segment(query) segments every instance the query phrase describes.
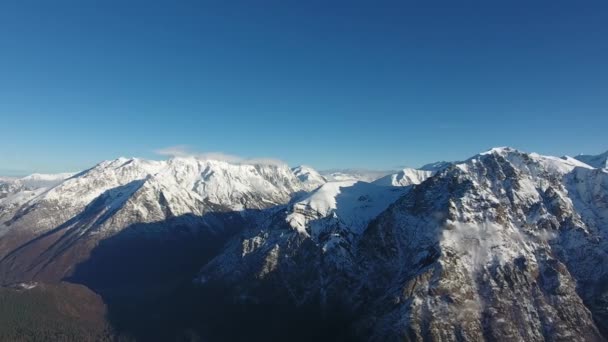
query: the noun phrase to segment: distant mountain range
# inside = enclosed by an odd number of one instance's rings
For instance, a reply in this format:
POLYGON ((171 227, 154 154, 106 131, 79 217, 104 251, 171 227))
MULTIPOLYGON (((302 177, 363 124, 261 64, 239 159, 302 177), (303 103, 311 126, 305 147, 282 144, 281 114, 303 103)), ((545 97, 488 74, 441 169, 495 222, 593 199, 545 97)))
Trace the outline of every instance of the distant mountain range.
MULTIPOLYGON (((9 299, 31 303, 30 297, 74 299, 76 295, 88 304, 79 315, 90 315, 91 335, 67 325, 75 339, 139 340, 306 340, 523 341, 568 340, 605 341, 608 333, 608 152, 597 156, 553 157, 502 147, 480 153, 464 161, 433 163, 418 169, 382 172, 355 170, 317 171, 305 165, 293 168, 279 164, 248 164, 193 158, 175 158, 164 161, 123 158, 106 161, 76 174, 34 175, 22 178, 0 178, 0 283, 9 299)), ((72 315, 55 300, 45 300, 46 305, 20 314, 37 318, 42 309, 66 322, 72 315)), ((16 326, 14 330, 37 334, 32 327, 16 326)), ((49 328, 41 336, 53 336, 57 331, 49 328)), ((0 313, 0 323, 10 321, 0 313)))

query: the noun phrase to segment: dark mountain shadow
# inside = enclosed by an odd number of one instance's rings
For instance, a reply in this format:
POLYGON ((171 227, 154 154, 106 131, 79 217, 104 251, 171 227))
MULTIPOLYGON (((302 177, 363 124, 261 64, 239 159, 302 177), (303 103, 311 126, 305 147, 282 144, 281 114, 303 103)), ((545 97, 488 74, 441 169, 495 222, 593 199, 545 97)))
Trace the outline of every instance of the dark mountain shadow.
POLYGON ((219 252, 224 242, 246 224, 243 214, 238 212, 209 213, 201 217, 186 215, 172 218, 162 222, 135 224, 124 229, 115 235, 100 241, 85 261, 77 265, 71 275, 63 280, 84 285, 100 295, 108 307, 108 319, 117 331, 132 337, 137 341, 170 340, 181 327, 180 323, 186 316, 190 303, 187 299, 192 287, 192 282, 200 267, 219 252))
MULTIPOLYGON (((81 258, 86 257, 87 252, 86 239, 99 226, 116 212, 122 208, 131 195, 144 185, 144 180, 138 180, 107 190, 97 197, 78 214, 55 228, 36 236, 26 238, 24 242, 13 249, 0 259, 0 267, 1 283, 32 280, 40 280, 50 282, 55 282, 62 278, 73 264, 79 262, 81 258)), ((17 214, 8 224, 13 225, 19 223, 19 219, 37 206, 33 205, 26 208, 17 214)), ((18 234, 21 226, 14 230, 18 234)))
POLYGON ((297 307, 283 296, 280 287, 275 285, 262 289, 269 296, 279 298, 269 303, 250 303, 237 300, 238 288, 226 287, 222 284, 203 286, 193 282, 199 271, 208 261, 221 252, 226 241, 253 224, 245 212, 214 212, 200 217, 189 215, 174 217, 162 222, 132 225, 113 236, 103 240, 92 250, 88 259, 75 267, 73 274, 63 280, 84 285, 100 295, 107 306, 109 322, 123 339, 139 341, 257 341, 280 340, 303 341, 317 340, 338 341, 354 340, 346 335, 347 316, 338 310, 327 312, 316 306, 297 307))
MULTIPOLYGON (((602 169, 589 169, 581 167, 576 167, 564 177, 567 191, 574 207, 588 226, 592 233, 600 237, 595 242, 598 246, 593 249, 589 249, 582 253, 575 253, 562 249, 562 245, 568 245, 568 241, 582 238, 581 230, 571 229, 559 235, 557 243, 553 242, 553 248, 559 253, 560 257, 568 266, 577 281, 577 291, 593 315, 595 321, 603 336, 608 338, 608 275, 597 277, 584 271, 579 265, 605 265, 608 261, 608 228, 608 222, 604 209, 606 198, 603 194, 607 192, 608 177, 602 169)), ((555 194, 549 191, 545 192, 545 200, 550 205, 558 203, 555 199, 555 194)))
MULTIPOLYGON (((0 260, 0 284, 7 284, 32 281, 53 285, 62 281, 84 285, 102 297, 107 309, 107 319, 122 338, 139 341, 204 341, 311 340, 352 340, 345 335, 348 319, 338 310, 326 310, 314 305, 296 306, 289 299, 281 282, 269 283, 260 288, 261 298, 271 298, 266 303, 255 303, 239 300, 239 288, 220 284, 216 286, 201 286, 193 282, 201 268, 222 250, 227 241, 246 229, 260 229, 250 217, 271 216, 284 206, 273 207, 266 210, 230 211, 211 203, 205 203, 213 211, 202 216, 188 215, 174 216, 170 211, 166 212, 168 219, 162 222, 134 224, 109 237, 98 238, 98 227, 124 206, 126 202, 143 184, 143 179, 105 191, 74 217, 43 234, 20 234, 39 217, 52 214, 52 208, 30 206, 23 209, 8 223, 13 226, 11 240, 4 244, 7 251, 0 260), (33 210, 37 210, 33 219, 26 216, 33 210)), ((162 193, 159 200, 162 207, 169 208, 162 193)))

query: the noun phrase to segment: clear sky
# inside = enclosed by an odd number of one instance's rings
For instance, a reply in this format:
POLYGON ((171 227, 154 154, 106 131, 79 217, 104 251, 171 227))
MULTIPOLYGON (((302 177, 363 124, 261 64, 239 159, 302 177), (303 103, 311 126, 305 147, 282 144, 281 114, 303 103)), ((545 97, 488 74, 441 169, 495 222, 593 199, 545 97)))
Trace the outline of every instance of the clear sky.
POLYGON ((509 145, 523 150, 555 155, 602 152, 608 148, 608 1, 358 1, 302 0, 252 1, 168 1, 18 0, 0 2, 0 174, 81 170, 102 160, 125 156, 162 159, 153 151, 184 144, 194 151, 227 153, 247 157, 274 157, 294 165, 304 163, 319 168, 358 167, 380 169, 420 165, 432 161, 462 159, 493 146, 509 145))

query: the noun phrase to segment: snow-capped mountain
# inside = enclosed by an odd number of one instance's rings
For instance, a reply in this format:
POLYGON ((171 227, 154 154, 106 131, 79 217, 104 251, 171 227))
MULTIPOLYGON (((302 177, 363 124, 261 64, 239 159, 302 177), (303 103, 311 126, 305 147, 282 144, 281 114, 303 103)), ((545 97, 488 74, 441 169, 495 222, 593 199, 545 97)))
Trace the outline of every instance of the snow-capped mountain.
POLYGON ((103 226, 114 231, 134 222, 148 222, 161 221, 169 217, 187 214, 201 215, 209 211, 238 211, 248 209, 260 209, 288 202, 292 193, 303 190, 303 185, 287 166, 273 165, 255 165, 233 164, 224 161, 200 160, 193 158, 176 158, 165 161, 153 161, 134 158, 120 158, 115 160, 103 162, 65 181, 30 201, 16 213, 10 224, 18 225, 25 221, 31 229, 45 230, 52 229, 75 216, 93 203, 104 202, 96 216, 105 215, 103 226), (59 211, 53 215, 47 215, 52 211, 59 211))
MULTIPOLYGON (((286 165, 272 164, 247 164, 191 158, 175 158, 165 161, 120 158, 104 162, 64 180, 50 188, 41 188, 16 205, 2 206, 2 230, 5 244, 12 246, 14 250, 0 248, 0 271, 4 271, 6 280, 19 269, 28 270, 21 273, 43 275, 49 279, 59 279, 69 273, 75 264, 85 258, 95 242, 107 239, 134 225, 148 225, 152 235, 183 232, 225 234, 228 226, 234 226, 238 220, 249 220, 249 212, 278 206, 288 203, 294 194, 299 194, 308 187, 286 165), (54 266, 48 262, 40 261, 51 257, 55 260, 63 259, 60 265, 54 266), (216 213, 224 213, 225 219, 217 217, 216 213)), ((14 196, 24 196, 30 192, 18 191, 14 196)), ((37 181, 42 177, 28 177, 37 181)))
MULTIPOLYGON (((444 169, 420 184, 410 187, 366 226, 342 224, 324 226, 319 235, 316 217, 305 215, 294 220, 297 210, 287 215, 288 225, 281 219, 269 220, 266 225, 248 230, 231 242, 225 251, 204 267, 199 278, 204 284, 219 283, 238 288, 239 297, 255 301, 271 301, 280 294, 298 305, 345 303, 358 316, 354 329, 371 340, 396 340, 400 339, 445 341, 476 340, 538 341, 543 340, 604 340, 599 329, 606 329, 608 262, 608 173, 577 161, 525 153, 509 148, 496 148, 444 169), (275 290, 269 298, 260 289, 269 287, 275 290)), ((314 208, 309 212, 339 211, 340 202, 322 194, 316 201, 313 196, 302 204, 301 208, 314 208)))
MULTIPOLYGON (((72 173, 62 173, 58 174, 34 174, 20 178, 0 178, 0 224, 9 218, 8 216, 15 210, 25 203, 39 196, 53 187, 59 184, 74 174, 72 173)), ((2 230, 0 227, 0 235, 2 230)))
POLYGON ((15 181, 23 185, 24 187, 32 189, 45 187, 46 188, 50 188, 62 182, 66 179, 71 177, 75 174, 73 173, 44 174, 36 173, 20 178, 16 179, 15 181))
POLYGON ((601 168, 608 169, 608 151, 598 155, 579 155, 575 157, 574 158, 578 160, 595 168, 601 168))
POLYGON ((286 219, 290 226, 303 234, 318 238, 324 231, 323 226, 328 226, 327 222, 319 223, 327 219, 332 221, 329 225, 341 225, 358 235, 368 222, 385 209, 405 192, 404 189, 380 186, 364 182, 352 181, 345 181, 341 182, 328 182, 304 198, 292 204, 288 212, 286 219))
POLYGON ((302 165, 291 169, 296 176, 302 183, 305 190, 311 191, 326 183, 327 179, 314 169, 310 167, 302 165))
POLYGON ((435 162, 423 165, 423 166, 419 168, 421 170, 438 172, 460 162, 459 162, 458 162, 438 161, 440 162, 435 162))
POLYGON ((409 168, 405 168, 397 173, 391 174, 384 177, 378 179, 373 182, 375 184, 385 186, 407 186, 421 183, 425 180, 433 175, 437 171, 429 170, 421 170, 409 168))
POLYGON ((31 191, 39 189, 48 189, 60 183, 74 174, 72 173, 48 174, 41 174, 37 173, 25 177, 19 178, 0 177, 0 199, 5 198, 12 194, 22 191, 31 191))
POLYGON ((325 170, 320 172, 328 181, 355 181, 372 182, 380 178, 390 174, 394 173, 394 171, 378 171, 374 170, 354 169, 336 169, 332 170, 325 170))
POLYGON ((79 281, 99 289, 118 288, 121 295, 145 287, 169 288, 175 282, 194 279, 201 294, 220 289, 230 297, 221 307, 236 305, 236 313, 247 306, 289 304, 291 309, 319 307, 324 318, 337 307, 348 318, 349 330, 366 340, 494 341, 605 340, 608 316, 608 171, 574 158, 544 156, 504 147, 492 149, 457 163, 439 162, 419 170, 407 169, 377 178, 361 174, 339 182, 304 166, 291 169, 283 164, 248 164, 192 158, 175 158, 164 161, 121 158, 103 162, 81 173, 0 180, 0 283, 79 281))

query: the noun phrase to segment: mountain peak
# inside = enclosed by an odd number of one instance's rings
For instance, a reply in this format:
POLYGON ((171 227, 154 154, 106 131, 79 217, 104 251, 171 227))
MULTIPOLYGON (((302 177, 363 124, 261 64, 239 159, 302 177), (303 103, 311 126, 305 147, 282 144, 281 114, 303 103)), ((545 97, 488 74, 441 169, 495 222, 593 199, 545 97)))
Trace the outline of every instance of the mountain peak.
POLYGON ((305 165, 301 165, 291 169, 295 176, 304 184, 305 190, 309 191, 313 190, 326 183, 327 179, 321 175, 321 174, 311 167, 305 165))
POLYGON ((334 228, 341 225, 351 233, 360 234, 369 222, 408 190, 404 188, 381 186, 371 183, 353 180, 329 182, 325 183, 294 204, 286 219, 289 224, 298 232, 316 238, 334 228), (323 219, 329 219, 329 224, 322 224, 323 219))
POLYGON ((458 162, 439 161, 437 162, 430 163, 424 165, 417 169, 421 170, 437 172, 449 167, 454 164, 460 163, 458 162))
MULTIPOLYGON (((498 147, 458 163, 416 186, 393 188, 351 180, 346 182, 329 182, 288 208, 286 219, 294 232, 286 232, 278 218, 235 238, 228 249, 204 267, 199 278, 204 282, 221 280, 237 289, 239 295, 260 294, 250 278, 271 283, 280 278, 280 285, 290 289, 288 297, 296 303, 314 302, 320 298, 337 299, 363 312, 360 322, 372 322, 370 340, 408 339, 410 331, 419 340, 435 337, 456 341, 463 331, 470 340, 498 340, 509 334, 513 340, 532 340, 551 329, 555 336, 566 339, 599 340, 599 333, 585 301, 604 303, 594 295, 605 288, 606 269, 596 267, 606 263, 604 236, 608 213, 605 209, 607 173, 592 170, 581 162, 519 151, 508 147, 498 147), (579 296, 576 285, 579 278, 585 287, 579 296), (512 302, 524 303, 514 308, 512 302)), ((414 170, 405 169, 382 181, 392 181, 414 170)), ((603 311, 597 310, 599 323, 605 321, 603 311)))
POLYGON ((321 174, 329 181, 345 181, 354 180, 366 182, 372 182, 387 175, 391 174, 395 172, 394 170, 389 170, 385 171, 379 170, 353 169, 331 169, 322 171, 321 174))
POLYGON ((605 152, 597 155, 584 155, 582 154, 575 157, 574 158, 594 168, 601 168, 608 169, 608 151, 605 152))
POLYGON ((481 155, 494 154, 498 154, 503 155, 508 153, 521 152, 517 150, 517 149, 506 146, 503 146, 499 147, 495 147, 481 153, 479 154, 481 155))
MULTIPOLYGON (((125 216, 124 222, 116 223, 121 228, 132 221, 147 217, 163 218, 161 214, 149 216, 151 208, 160 208, 167 205, 162 202, 168 198, 173 213, 200 215, 210 210, 223 211, 239 211, 251 209, 261 209, 276 205, 288 203, 292 195, 303 190, 308 190, 312 187, 299 180, 296 176, 286 165, 272 164, 255 164, 233 163, 229 161, 191 158, 176 158, 160 161, 121 157, 116 159, 102 162, 90 169, 68 178, 64 177, 56 181, 49 187, 28 197, 26 207, 33 212, 43 212, 49 208, 62 208, 61 215, 48 216, 44 222, 40 221, 32 229, 43 231, 57 226, 79 213, 90 204, 119 188, 117 193, 130 194, 134 203, 125 216), (141 186, 127 188, 139 190, 129 192, 125 186, 142 183, 141 186)), ((120 199, 125 203, 132 203, 127 199, 120 199)), ((29 223, 22 221, 24 226, 29 223)))
POLYGON ((425 180, 433 175, 437 171, 427 170, 422 170, 410 168, 406 168, 396 173, 387 175, 372 182, 377 185, 386 186, 406 186, 418 184, 422 183, 425 180))

